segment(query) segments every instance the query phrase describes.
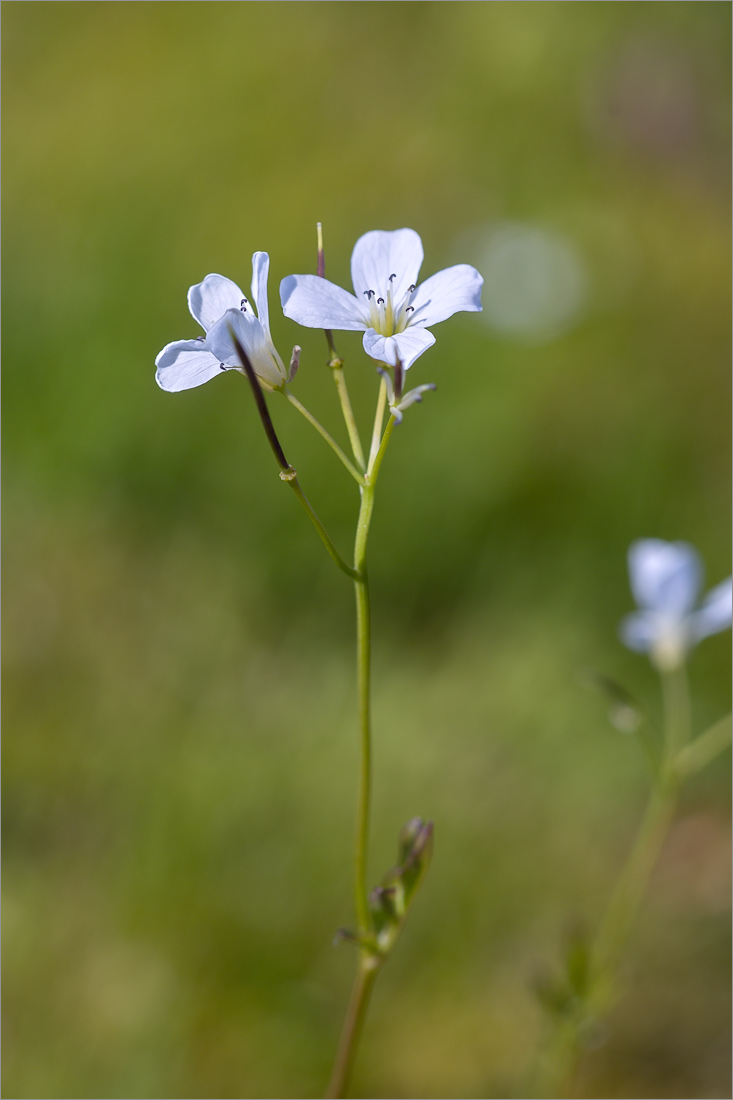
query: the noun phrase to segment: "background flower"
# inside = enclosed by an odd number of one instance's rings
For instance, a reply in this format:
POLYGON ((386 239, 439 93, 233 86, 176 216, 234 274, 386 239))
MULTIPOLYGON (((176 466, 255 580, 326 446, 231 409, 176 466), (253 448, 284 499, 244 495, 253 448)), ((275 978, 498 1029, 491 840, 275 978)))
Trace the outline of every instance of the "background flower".
POLYGON ((632 591, 641 610, 628 615, 621 624, 621 636, 626 645, 639 652, 649 653, 653 661, 661 668, 672 668, 681 663, 691 647, 705 637, 729 628, 733 615, 733 582, 730 577, 708 593, 699 609, 695 610, 702 583, 702 564, 696 550, 685 542, 670 543, 657 539, 643 539, 633 543, 629 551, 629 569, 632 591))

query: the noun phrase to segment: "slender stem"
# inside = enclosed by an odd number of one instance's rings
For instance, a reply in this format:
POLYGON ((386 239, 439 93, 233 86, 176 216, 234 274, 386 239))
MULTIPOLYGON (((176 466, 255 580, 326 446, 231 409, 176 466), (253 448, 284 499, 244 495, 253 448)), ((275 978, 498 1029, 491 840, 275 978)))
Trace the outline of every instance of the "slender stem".
POLYGON ((357 629, 356 638, 360 755, 354 866, 354 897, 360 947, 360 959, 352 993, 327 1094, 327 1098, 342 1098, 346 1092, 374 980, 385 957, 378 952, 373 940, 373 930, 370 918, 367 867, 371 793, 371 635, 369 585, 367 567, 367 544, 374 504, 375 485, 394 424, 391 418, 382 436, 381 429, 384 416, 385 388, 382 384, 377 405, 369 465, 360 487, 361 501, 355 536, 353 577, 355 588, 357 629))
POLYGON ((608 1011, 616 996, 614 987, 617 970, 675 811, 680 783, 685 774, 678 764, 685 754, 690 732, 690 702, 685 668, 681 666, 674 669, 661 671, 664 703, 664 741, 661 761, 640 827, 625 866, 618 881, 595 939, 591 955, 591 968, 587 995, 572 1018, 558 1021, 554 1044, 544 1067, 544 1089, 538 1089, 534 1095, 545 1097, 567 1096, 562 1090, 574 1073, 581 1051, 581 1027, 590 1018, 601 1016, 608 1011))
MULTIPOLYGON (((349 397, 342 366, 342 362, 336 350, 331 329, 325 329, 324 333, 328 344, 330 355, 329 365, 332 369, 344 418, 349 435, 353 454, 357 464, 363 471, 366 467, 361 441, 349 397)), ((323 240, 322 224, 317 222, 317 275, 321 278, 325 278, 325 258, 323 240)))
POLYGON ((373 487, 376 481, 387 446, 397 422, 393 417, 390 417, 380 444, 376 453, 370 463, 366 479, 370 479, 373 487))
MULTIPOLYGON (((371 667, 370 598, 367 565, 367 542, 373 512, 375 487, 380 467, 395 423, 391 418, 379 447, 370 460, 370 464, 361 493, 361 505, 357 522, 354 552, 355 588, 357 620, 357 667, 360 749, 359 785, 355 855, 355 902, 359 931, 367 933, 370 926, 368 901, 367 862, 371 793, 371 715, 370 711, 371 667)), ((379 403, 375 425, 380 418, 379 403)))
MULTIPOLYGON (((329 365, 332 370, 336 386, 354 457, 357 464, 363 471, 366 467, 366 463, 358 429, 351 404, 341 361, 338 357, 333 353, 329 365)), ((335 350, 330 340, 332 354, 335 350)))
POLYGON ((354 580, 356 603, 358 706, 360 752, 354 875, 355 906, 359 931, 363 934, 368 933, 370 924, 368 899, 367 862, 371 793, 371 725, 370 702, 371 676, 371 635, 369 585, 366 564, 366 541, 373 504, 373 486, 367 486, 362 491, 362 505, 360 511, 355 554, 355 569, 359 576, 354 580))
POLYGON ((332 449, 349 472, 359 485, 364 485, 363 475, 359 472, 330 434, 299 400, 284 388, 283 393, 289 401, 319 433, 332 449))
POLYGON ((369 469, 371 470, 382 436, 382 428, 387 397, 387 386, 384 378, 382 378, 380 384, 379 394, 372 435, 369 464, 369 469))
MULTIPOLYGON (((375 484, 393 426, 391 420, 378 446, 370 457, 370 465, 361 488, 361 505, 357 523, 354 551, 354 577, 357 625, 357 669, 360 755, 354 867, 354 897, 359 936, 367 942, 372 931, 369 908, 367 865, 371 793, 371 650, 370 602, 367 566, 367 542, 373 512, 375 484)), ((363 941, 360 952, 360 960, 327 1095, 329 1099, 345 1095, 374 980, 384 959, 363 941)), ((378 401, 377 418, 380 425, 383 418, 383 405, 378 401)))
POLYGON ((290 469, 290 473, 286 470, 281 472, 281 476, 291 487, 317 531, 329 554, 341 571, 356 581, 360 578, 357 570, 348 565, 340 555, 315 511, 301 488, 294 470, 290 469))
POLYGON ((363 956, 356 974, 352 993, 340 1039, 338 1050, 326 1096, 327 1100, 336 1100, 345 1096, 353 1065, 354 1058, 379 965, 379 959, 363 956))
POLYGON ((229 332, 253 392, 254 399, 269 442, 279 466, 281 479, 290 485, 317 531, 329 554, 340 569, 355 580, 358 576, 357 571, 347 564, 338 552, 322 523, 304 493, 298 481, 296 471, 287 461, 272 422, 262 388, 246 352, 230 325, 229 332))
POLYGON ((679 787, 675 758, 689 739, 690 725, 690 703, 685 666, 661 672, 664 704, 664 742, 661 768, 652 792, 635 842, 624 870, 614 892, 596 941, 595 964, 599 981, 597 994, 601 1006, 612 994, 610 984, 639 909, 674 813, 679 787))
POLYGON ((601 1010, 614 995, 610 985, 639 909, 650 877, 655 865, 673 815, 676 801, 676 786, 667 779, 663 779, 653 790, 629 858, 613 895, 597 938, 595 953, 595 964, 598 983, 596 1010, 601 1010))
POLYGON ((715 723, 681 750, 675 761, 675 769, 678 775, 683 779, 701 770, 731 745, 731 714, 727 716, 715 723))
POLYGON ((689 740, 690 732, 690 701, 686 667, 683 663, 673 668, 661 672, 664 708, 665 734, 665 763, 669 766, 674 755, 684 747, 689 740))

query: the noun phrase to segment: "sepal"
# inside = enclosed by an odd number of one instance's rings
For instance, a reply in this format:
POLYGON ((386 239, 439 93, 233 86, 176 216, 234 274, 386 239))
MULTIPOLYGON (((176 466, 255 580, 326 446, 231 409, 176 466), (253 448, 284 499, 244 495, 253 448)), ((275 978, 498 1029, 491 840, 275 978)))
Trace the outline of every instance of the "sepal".
MULTIPOLYGON (((384 368, 378 366, 377 370, 384 380, 386 385, 389 409, 397 423, 402 423, 404 411, 415 403, 421 403, 423 393, 436 389, 436 385, 432 383, 423 384, 403 394, 395 392, 395 387, 388 371, 384 368)), ((400 367, 395 368, 397 374, 400 367)))

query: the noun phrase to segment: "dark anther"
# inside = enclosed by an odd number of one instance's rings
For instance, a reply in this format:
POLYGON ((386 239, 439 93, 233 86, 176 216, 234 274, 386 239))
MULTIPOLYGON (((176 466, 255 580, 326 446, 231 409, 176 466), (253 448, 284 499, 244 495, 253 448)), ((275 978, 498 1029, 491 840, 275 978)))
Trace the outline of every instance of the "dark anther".
POLYGON ((374 291, 370 289, 363 292, 370 300, 373 295, 375 295, 374 291))
POLYGON ((248 300, 244 296, 241 300, 240 304, 240 308, 246 306, 244 305, 248 303, 248 300))
POLYGON ((245 313, 246 311, 246 307, 247 306, 243 305, 239 308, 241 308, 241 312, 245 313))
POLYGON ((220 363, 219 365, 221 370, 225 370, 227 369, 224 363, 220 363))
POLYGON ((384 304, 384 299, 380 297, 380 298, 377 299, 377 304, 384 304))
POLYGON ((416 287, 414 284, 411 284, 408 289, 411 293, 415 291, 416 287))
POLYGON ((200 336, 196 338, 198 342, 203 342, 205 341, 205 337, 204 336, 200 336))
POLYGON ((396 278, 396 273, 395 275, 394 273, 389 276, 389 280, 390 282, 396 278))
POLYGON ((415 307, 411 306, 409 306, 405 308, 405 312, 415 311, 415 307))

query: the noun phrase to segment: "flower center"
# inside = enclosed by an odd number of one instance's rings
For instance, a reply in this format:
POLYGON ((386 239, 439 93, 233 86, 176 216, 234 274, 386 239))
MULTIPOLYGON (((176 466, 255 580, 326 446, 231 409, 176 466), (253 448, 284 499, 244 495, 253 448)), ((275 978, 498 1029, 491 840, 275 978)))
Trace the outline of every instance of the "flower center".
POLYGON ((368 324, 382 336, 389 337, 405 330, 411 322, 415 307, 411 304, 416 291, 415 285, 411 285, 405 293, 398 299, 393 293, 393 283, 397 276, 393 273, 389 278, 386 288, 380 292, 370 289, 363 291, 368 303, 368 324))

